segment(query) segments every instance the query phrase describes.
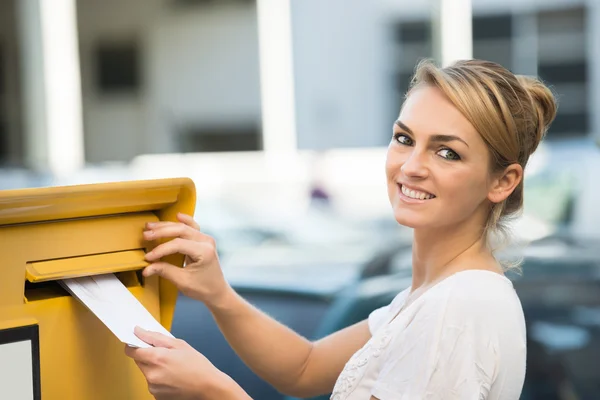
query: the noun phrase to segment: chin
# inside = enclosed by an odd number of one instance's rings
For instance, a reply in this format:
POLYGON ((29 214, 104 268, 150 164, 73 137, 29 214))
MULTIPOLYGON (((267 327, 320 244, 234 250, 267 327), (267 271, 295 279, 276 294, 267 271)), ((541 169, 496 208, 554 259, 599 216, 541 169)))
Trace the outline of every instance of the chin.
POLYGON ((423 215, 419 215, 415 213, 409 213, 404 210, 400 210, 396 209, 394 212, 394 216, 397 223, 408 228, 416 229, 423 228, 431 227, 432 225, 429 219, 425 219, 423 215))

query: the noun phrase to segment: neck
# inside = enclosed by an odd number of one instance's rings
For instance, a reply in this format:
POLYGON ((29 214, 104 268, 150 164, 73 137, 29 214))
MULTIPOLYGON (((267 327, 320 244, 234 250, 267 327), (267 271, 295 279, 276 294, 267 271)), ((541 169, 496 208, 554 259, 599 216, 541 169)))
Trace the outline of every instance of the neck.
POLYGON ((460 269, 461 264, 463 267, 472 259, 483 255, 491 256, 486 244, 485 239, 481 232, 481 223, 478 219, 474 218, 460 224, 441 228, 429 229, 415 229, 413 242, 412 253, 413 272, 412 285, 413 290, 419 287, 428 285, 460 269))

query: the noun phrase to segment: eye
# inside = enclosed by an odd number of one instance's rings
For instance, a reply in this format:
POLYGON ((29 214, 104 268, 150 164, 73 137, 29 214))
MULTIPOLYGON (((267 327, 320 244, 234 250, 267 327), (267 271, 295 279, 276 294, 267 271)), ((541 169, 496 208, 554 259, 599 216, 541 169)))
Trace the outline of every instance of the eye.
POLYGON ((411 138, 404 134, 400 133, 396 133, 395 135, 394 133, 394 140, 403 145, 409 146, 413 145, 413 141, 411 138))
POLYGON ((437 154, 441 157, 447 160, 456 161, 461 159, 459 155, 457 153, 452 150, 448 148, 444 148, 444 149, 439 150, 437 154))

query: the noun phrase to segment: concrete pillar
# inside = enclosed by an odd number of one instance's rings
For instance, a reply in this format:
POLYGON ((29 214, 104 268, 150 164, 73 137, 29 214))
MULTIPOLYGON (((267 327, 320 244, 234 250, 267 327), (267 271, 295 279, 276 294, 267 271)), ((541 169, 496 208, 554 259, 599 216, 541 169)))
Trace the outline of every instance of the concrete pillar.
POLYGON ((83 129, 76 4, 76 0, 19 0, 17 9, 21 47, 21 59, 23 84, 25 145, 26 163, 32 170, 59 176, 69 175, 84 165, 83 129))
POLYGON ((263 148, 267 156, 281 157, 285 155, 294 154, 297 148, 293 60, 292 53, 291 0, 257 0, 260 76, 262 111, 263 148))
POLYGON ((433 9, 433 38, 434 54, 444 67, 459 59, 471 59, 473 51, 472 38, 472 7, 471 0, 436 0, 433 9))

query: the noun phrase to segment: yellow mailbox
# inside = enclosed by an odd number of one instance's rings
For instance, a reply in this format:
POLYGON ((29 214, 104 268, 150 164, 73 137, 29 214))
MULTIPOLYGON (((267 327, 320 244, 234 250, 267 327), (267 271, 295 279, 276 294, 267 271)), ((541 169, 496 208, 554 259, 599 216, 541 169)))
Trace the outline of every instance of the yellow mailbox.
MULTIPOLYGON (((143 241, 142 232, 146 222, 164 220, 175 221, 179 211, 193 216, 195 205, 195 186, 189 178, 179 178, 0 191, 0 399, 87 400, 152 399, 143 376, 133 361, 124 355, 124 345, 82 304, 61 287, 58 281, 65 278, 114 273, 131 292, 165 328, 170 330, 178 291, 171 283, 155 276, 143 278, 140 271, 147 265, 143 256, 154 244, 143 241)), ((183 256, 177 255, 164 260, 176 265, 183 266, 183 256)))

